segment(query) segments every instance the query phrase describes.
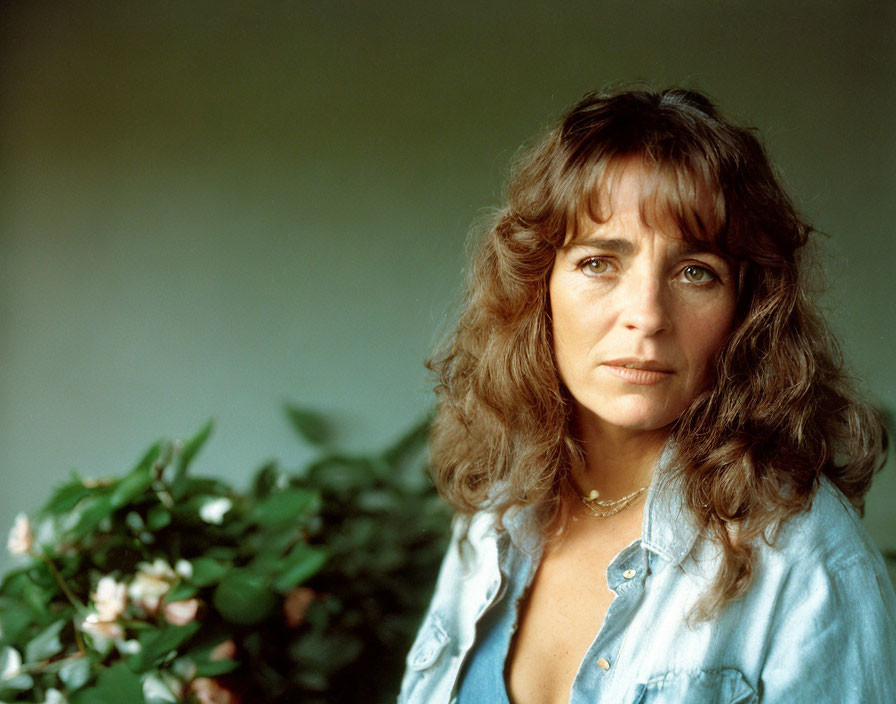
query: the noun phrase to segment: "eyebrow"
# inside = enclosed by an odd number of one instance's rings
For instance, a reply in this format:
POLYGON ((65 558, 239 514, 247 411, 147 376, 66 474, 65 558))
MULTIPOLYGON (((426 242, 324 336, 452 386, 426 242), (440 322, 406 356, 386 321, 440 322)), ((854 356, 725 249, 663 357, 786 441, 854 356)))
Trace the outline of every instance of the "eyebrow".
POLYGON ((626 255, 634 253, 635 249, 634 243, 628 240, 615 238, 592 238, 583 239, 575 239, 564 245, 562 249, 569 249, 575 247, 587 247, 609 251, 620 254, 626 255))
MULTIPOLYGON (((564 250, 579 246, 603 250, 622 255, 632 255, 636 250, 636 245, 631 241, 626 239, 614 238, 605 238, 589 237, 591 238, 572 240, 561 248, 564 250)), ((691 244, 683 243, 682 247, 678 252, 678 256, 690 256, 698 254, 714 254, 711 250, 694 246, 691 244)))

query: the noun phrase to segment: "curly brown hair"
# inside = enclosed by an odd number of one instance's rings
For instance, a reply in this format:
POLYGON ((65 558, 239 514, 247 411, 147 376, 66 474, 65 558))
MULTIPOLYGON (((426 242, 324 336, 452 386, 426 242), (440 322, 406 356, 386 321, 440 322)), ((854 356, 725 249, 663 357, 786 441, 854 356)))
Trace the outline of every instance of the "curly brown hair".
POLYGON ((686 241, 724 256, 737 274, 736 311, 732 332, 715 360, 715 382, 695 399, 671 430, 677 455, 674 465, 688 507, 709 536, 721 543, 723 557, 716 581, 698 607, 696 618, 707 619, 746 590, 752 577, 754 541, 771 536, 790 517, 807 508, 822 475, 827 476, 861 513, 872 475, 886 460, 887 435, 878 412, 859 398, 844 370, 839 347, 812 299, 805 246, 813 229, 798 213, 754 131, 731 123, 705 95, 685 89, 641 89, 587 95, 533 148, 520 157, 509 180, 505 205, 497 212, 476 253, 457 327, 427 363, 437 375, 438 408, 430 443, 433 474, 442 496, 458 511, 470 514, 487 505, 498 513, 513 505, 534 505, 544 529, 561 515, 566 475, 585 460, 572 429, 574 403, 558 375, 554 358, 548 299, 548 281, 557 251, 586 215, 600 221, 599 193, 614 169, 631 156, 640 159, 652 177, 641 203, 642 218, 671 218, 686 241))

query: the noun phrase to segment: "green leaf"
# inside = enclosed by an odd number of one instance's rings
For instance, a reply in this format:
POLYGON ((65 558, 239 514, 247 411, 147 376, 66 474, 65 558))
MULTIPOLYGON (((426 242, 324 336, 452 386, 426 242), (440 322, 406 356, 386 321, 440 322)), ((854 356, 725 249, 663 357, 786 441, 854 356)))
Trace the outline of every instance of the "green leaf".
POLYGON ((275 462, 270 462, 258 470, 253 479, 251 492, 254 497, 258 499, 263 499, 274 493, 280 488, 285 485, 286 478, 275 462))
POLYGON ((428 441, 429 433, 433 418, 428 414, 424 419, 415 425, 408 431, 394 444, 384 452, 382 456, 385 461, 397 469, 409 461, 417 460, 420 454, 425 448, 428 441))
POLYGON ((165 603, 169 603, 189 599, 195 596, 198 592, 198 587, 192 584, 184 582, 181 582, 172 587, 165 595, 164 599, 165 603))
POLYGON ((28 690, 34 686, 34 681, 32 677, 24 672, 4 680, 0 680, 0 695, 6 696, 10 694, 14 697, 14 692, 28 690))
POLYGON ((83 482, 77 475, 73 474, 73 479, 69 482, 57 487, 53 492, 50 498, 43 506, 42 512, 47 514, 56 515, 67 513, 74 509, 76 504, 91 493, 91 489, 85 486, 83 482))
POLYGON ((329 438, 330 432, 326 421, 322 415, 287 403, 285 409, 293 427, 303 439, 313 446, 319 447, 325 445, 329 438))
POLYGON ((213 594, 213 604, 220 614, 227 620, 233 623, 243 625, 252 625, 260 622, 266 618, 277 608, 279 600, 266 584, 264 577, 247 569, 235 569, 223 578, 213 594))
POLYGON ((114 511, 114 506, 108 497, 102 497, 94 500, 81 511, 76 525, 72 532, 76 537, 83 538, 92 532, 104 519, 109 517, 114 511))
POLYGON ((400 501, 398 493, 393 490, 372 489, 360 492, 356 500, 358 510, 365 512, 395 515, 399 509, 399 503, 400 501))
POLYGON ((207 441, 213 429, 214 425, 213 419, 209 419, 205 424, 184 446, 178 458, 176 471, 172 484, 177 490, 183 479, 187 473, 190 465, 195 457, 207 441))
POLYGON ((91 677, 91 671, 90 662, 85 656, 70 660, 61 666, 58 673, 60 679, 70 694, 87 684, 91 677))
POLYGON ((143 455, 136 465, 134 469, 151 469, 160 455, 164 444, 160 441, 152 445, 143 455))
POLYGON ((115 487, 109 499, 111 504, 114 509, 120 508, 131 502, 135 498, 142 494, 151 487, 153 480, 152 472, 151 468, 138 467, 120 481, 115 487))
POLYGON ((320 506, 320 494, 314 490, 299 488, 290 488, 273 495, 254 507, 251 516, 255 521, 262 525, 276 525, 295 521, 305 515, 318 511, 320 506))
POLYGON ((155 532, 169 525, 172 520, 171 512, 162 505, 156 505, 151 508, 147 514, 146 525, 149 530, 155 532))
POLYGON ((326 551, 308 545, 304 543, 299 543, 282 562, 282 568, 272 583, 273 588, 281 593, 286 592, 304 582, 312 576, 319 572, 329 557, 326 551))
POLYGON ((66 620, 60 620, 52 624, 41 632, 26 645, 26 662, 32 663, 52 657, 62 651, 63 647, 58 635, 66 624, 66 620))
POLYGON ((220 562, 231 562, 236 559, 237 552, 234 548, 222 546, 210 546, 205 552, 205 556, 220 562))
POLYGON ((311 669, 324 673, 330 673, 351 662, 363 651, 363 643, 358 636, 346 633, 340 638, 334 638, 329 634, 317 631, 312 631, 297 641, 291 649, 292 656, 310 666, 311 669))
POLYGON ((359 457, 352 457, 340 454, 331 454, 320 459, 311 464, 307 471, 308 482, 317 487, 347 494, 362 488, 374 485, 377 481, 377 471, 373 463, 369 458, 359 457))
POLYGON ((4 596, 11 597, 21 597, 26 585, 30 583, 29 573, 33 567, 30 564, 7 572, 3 577, 2 584, 0 591, 4 596))
POLYGON ((20 642, 25 635, 32 623, 32 616, 28 609, 22 608, 19 602, 4 598, 0 603, 0 633, 4 642, 13 643, 20 642))
POLYGON ((125 663, 118 663, 108 668, 101 668, 96 685, 79 691, 73 694, 69 700, 71 704, 145 704, 141 681, 138 674, 129 669, 125 663))
POLYGON ((159 630, 148 630, 141 634, 138 639, 141 645, 140 651, 127 660, 129 667, 136 672, 143 672, 155 666, 162 660, 167 657, 188 640, 199 630, 200 624, 195 621, 182 626, 167 626, 159 630))
POLYGON ((232 569, 227 565, 208 557, 199 557, 191 562, 192 568, 192 575, 188 581, 192 584, 198 587, 204 587, 216 584, 232 569))
POLYGON ((22 595, 23 601, 37 614, 44 615, 48 613, 48 605, 56 592, 55 584, 52 588, 45 588, 38 585, 30 580, 24 587, 22 595))
POLYGON ((241 665, 240 661, 227 659, 221 659, 217 660, 211 660, 204 662, 196 662, 196 677, 214 677, 231 672, 241 665))

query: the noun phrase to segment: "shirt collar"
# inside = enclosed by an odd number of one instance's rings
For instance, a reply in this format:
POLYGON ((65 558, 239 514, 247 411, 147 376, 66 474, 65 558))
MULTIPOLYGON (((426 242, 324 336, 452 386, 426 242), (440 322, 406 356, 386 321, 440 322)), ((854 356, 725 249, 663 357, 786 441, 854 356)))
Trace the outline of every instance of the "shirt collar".
MULTIPOLYGON (((700 532, 691 513, 684 504, 681 480, 673 470, 672 463, 675 456, 674 440, 669 439, 660 457, 648 491, 643 514, 641 536, 642 546, 675 566, 679 564, 690 554, 700 532)), ((501 533, 519 549, 536 556, 543 546, 543 539, 537 527, 534 506, 513 506, 504 513, 501 523, 504 531, 500 531, 494 526, 495 533, 501 533)), ((506 488, 502 483, 499 490, 506 488)))
POLYGON ((641 537, 643 547, 653 552, 674 565, 680 564, 691 551, 699 534, 699 530, 691 513, 684 504, 680 478, 672 470, 672 461, 675 455, 674 443, 670 440, 666 445, 660 458, 648 492, 643 515, 641 537))
POLYGON ((512 506, 503 514, 502 524, 510 541, 520 550, 532 556, 537 555, 542 550, 543 539, 539 532, 535 514, 534 506, 512 506))

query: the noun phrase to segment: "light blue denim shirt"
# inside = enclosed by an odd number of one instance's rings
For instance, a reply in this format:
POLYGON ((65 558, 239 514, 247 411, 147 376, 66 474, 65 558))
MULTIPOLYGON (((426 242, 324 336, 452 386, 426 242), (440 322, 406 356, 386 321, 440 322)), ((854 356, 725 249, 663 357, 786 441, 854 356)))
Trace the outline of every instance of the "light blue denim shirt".
MULTIPOLYGON (((754 578, 748 592, 710 622, 689 627, 685 619, 700 595, 706 591, 719 565, 719 549, 701 537, 686 513, 674 485, 652 486, 645 504, 641 538, 617 554, 607 569, 607 582, 615 597, 578 670, 571 689, 570 704, 736 704, 758 702, 789 704, 887 704, 896 702, 896 598, 882 559, 849 502, 829 481, 823 480, 809 510, 786 522, 772 548, 761 541, 757 548, 754 578)), ((529 528, 529 512, 525 508, 505 518, 503 531, 492 513, 480 512, 470 520, 457 519, 432 602, 409 654, 399 697, 400 704, 438 704, 456 701, 460 672, 476 636, 476 621, 502 597, 502 588, 521 550, 540 560, 540 544, 529 528)))

